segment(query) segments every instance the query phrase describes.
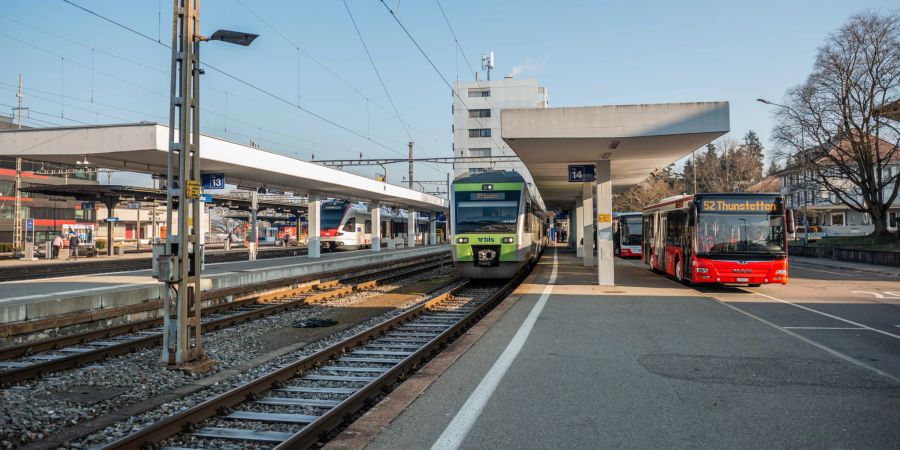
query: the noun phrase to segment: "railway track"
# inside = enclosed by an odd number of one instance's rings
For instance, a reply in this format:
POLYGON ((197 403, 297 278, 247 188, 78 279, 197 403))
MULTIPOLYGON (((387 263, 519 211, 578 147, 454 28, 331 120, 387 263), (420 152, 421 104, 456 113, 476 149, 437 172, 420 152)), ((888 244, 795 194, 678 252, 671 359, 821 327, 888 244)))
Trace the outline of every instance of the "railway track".
MULTIPOLYGON (((7 386, 44 375, 81 366, 115 356, 133 352, 143 348, 160 345, 162 341, 162 318, 154 318, 97 331, 50 339, 0 350, 0 386, 7 386)), ((417 266, 398 268, 374 277, 370 275, 352 276, 287 290, 282 289, 245 299, 204 308, 202 332, 209 332, 310 305, 371 288, 386 282, 436 268, 443 262, 430 259, 417 266)))
POLYGON ((495 286, 488 289, 463 282, 401 314, 346 339, 155 423, 109 444, 105 448, 204 448, 241 447, 286 449, 311 447, 375 399, 488 312, 523 279, 526 271, 499 288, 495 286))

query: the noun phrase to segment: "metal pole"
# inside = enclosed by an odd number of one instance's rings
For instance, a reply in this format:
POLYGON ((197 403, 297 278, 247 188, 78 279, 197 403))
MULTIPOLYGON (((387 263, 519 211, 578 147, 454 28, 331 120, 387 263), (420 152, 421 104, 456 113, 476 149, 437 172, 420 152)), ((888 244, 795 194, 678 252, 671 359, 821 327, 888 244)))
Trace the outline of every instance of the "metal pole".
POLYGON ((805 134, 801 128, 801 152, 803 159, 803 163, 802 167, 804 180, 803 184, 804 198, 804 244, 809 244, 809 232, 808 209, 808 174, 806 168, 806 155, 802 153, 805 152, 805 134))
POLYGON ((164 339, 162 363, 190 371, 206 371, 214 363, 203 352, 200 331, 201 302, 200 279, 203 248, 199 239, 201 221, 199 196, 200 190, 199 146, 200 142, 199 105, 199 0, 174 0, 170 116, 170 140, 167 177, 167 232, 165 257, 171 262, 164 301, 164 339), (172 229, 173 216, 177 203, 177 231, 172 229), (172 321, 170 308, 174 309, 176 318, 172 321))
POLYGON ((409 159, 408 168, 408 185, 409 189, 413 189, 413 174, 414 170, 413 153, 413 147, 414 143, 409 141, 408 146, 409 159))
MULTIPOLYGON (((21 256, 21 248, 23 239, 22 226, 23 217, 22 216, 21 193, 21 180, 22 158, 17 156, 16 161, 15 184, 14 227, 13 245, 15 257, 21 256)), ((18 105, 17 111, 18 113, 18 129, 22 129, 22 119, 23 109, 22 105, 24 96, 23 91, 23 77, 20 73, 17 93, 18 105)))

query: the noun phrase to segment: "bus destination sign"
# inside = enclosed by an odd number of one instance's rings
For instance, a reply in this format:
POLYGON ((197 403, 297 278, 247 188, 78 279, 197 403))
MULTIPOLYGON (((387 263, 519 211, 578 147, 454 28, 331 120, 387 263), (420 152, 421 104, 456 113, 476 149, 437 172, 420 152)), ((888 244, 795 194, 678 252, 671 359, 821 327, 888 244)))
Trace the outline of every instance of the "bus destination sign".
POLYGON ((734 212, 757 213, 773 213, 781 210, 781 204, 775 202, 771 199, 726 198, 727 199, 702 199, 701 204, 701 211, 706 212, 734 212))

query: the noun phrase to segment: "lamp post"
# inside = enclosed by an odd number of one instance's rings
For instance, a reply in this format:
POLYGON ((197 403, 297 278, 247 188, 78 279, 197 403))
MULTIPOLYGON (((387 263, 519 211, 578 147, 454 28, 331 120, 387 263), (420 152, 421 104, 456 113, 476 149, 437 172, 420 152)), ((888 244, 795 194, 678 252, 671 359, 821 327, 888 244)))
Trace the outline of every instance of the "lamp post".
MULTIPOLYGON (((803 213, 804 235, 802 244, 806 245, 809 241, 808 200, 808 175, 805 162, 805 155, 801 154, 806 151, 805 146, 805 133, 801 127, 801 141, 800 146, 801 168, 803 179, 802 187, 803 191, 803 213)), ((772 106, 780 107, 796 114, 796 112, 789 106, 772 102, 758 97, 755 101, 772 106)))
POLYGON ((156 277, 167 284, 163 300, 164 329, 161 364, 193 372, 207 371, 214 363, 203 351, 201 343, 201 285, 202 249, 200 222, 200 114, 199 78, 202 73, 199 61, 199 44, 205 41, 216 40, 248 46, 258 35, 224 30, 220 30, 207 37, 199 33, 199 0, 173 0, 172 64, 170 93, 169 148, 167 162, 167 236, 159 255, 156 277), (176 210, 178 214, 177 229, 173 227, 173 214, 176 210))

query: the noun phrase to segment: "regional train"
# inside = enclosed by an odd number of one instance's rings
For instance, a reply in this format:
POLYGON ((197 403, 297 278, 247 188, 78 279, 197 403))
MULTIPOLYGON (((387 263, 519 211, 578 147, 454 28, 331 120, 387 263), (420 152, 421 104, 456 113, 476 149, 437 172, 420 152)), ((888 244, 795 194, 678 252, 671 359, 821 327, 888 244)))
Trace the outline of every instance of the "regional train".
MULTIPOLYGON (((372 247, 372 233, 371 212, 368 205, 340 200, 324 200, 320 209, 320 236, 321 248, 326 251, 345 250, 354 250, 372 247)), ((404 242, 408 231, 407 213, 387 208, 380 208, 382 246, 385 239, 400 238, 404 242)), ((416 233, 422 236, 429 231, 429 226, 430 219, 422 218, 417 218, 416 233)), ((442 228, 440 221, 437 229, 442 228)))
POLYGON ((450 232, 454 265, 460 275, 471 278, 510 278, 526 265, 536 261, 547 244, 546 229, 546 213, 531 196, 525 180, 520 174, 512 171, 493 171, 465 175, 454 180, 451 192, 450 232))

